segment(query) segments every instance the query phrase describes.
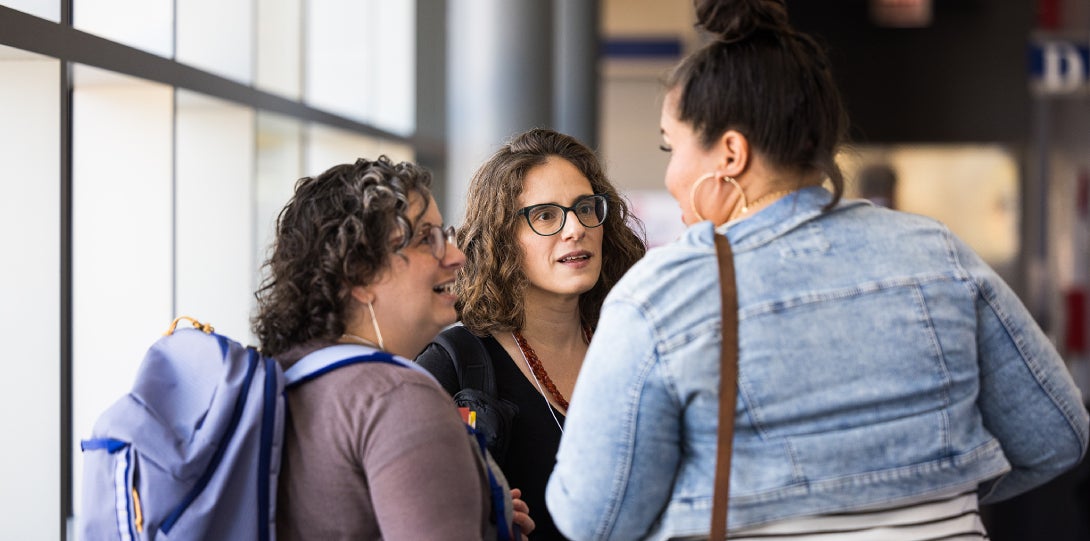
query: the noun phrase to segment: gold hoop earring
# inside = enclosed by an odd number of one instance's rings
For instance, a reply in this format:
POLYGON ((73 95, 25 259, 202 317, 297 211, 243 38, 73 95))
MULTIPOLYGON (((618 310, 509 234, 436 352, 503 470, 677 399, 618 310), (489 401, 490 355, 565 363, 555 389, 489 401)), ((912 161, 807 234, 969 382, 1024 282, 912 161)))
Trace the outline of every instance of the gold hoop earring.
POLYGON ((368 302, 367 305, 369 309, 371 317, 372 325, 377 337, 379 349, 385 351, 384 343, 383 339, 375 313, 372 302, 368 302))
POLYGON ((693 185, 690 191, 690 207, 692 211, 696 216, 698 221, 704 221, 705 219, 696 207, 696 201, 695 197, 697 189, 702 183, 710 178, 715 178, 718 174, 713 172, 704 175, 697 180, 693 185))
POLYGON ((729 176, 725 176, 724 179, 727 182, 733 185, 738 192, 742 200, 742 204, 741 213, 747 213, 749 209, 747 199, 743 191, 738 182, 734 178, 729 176))

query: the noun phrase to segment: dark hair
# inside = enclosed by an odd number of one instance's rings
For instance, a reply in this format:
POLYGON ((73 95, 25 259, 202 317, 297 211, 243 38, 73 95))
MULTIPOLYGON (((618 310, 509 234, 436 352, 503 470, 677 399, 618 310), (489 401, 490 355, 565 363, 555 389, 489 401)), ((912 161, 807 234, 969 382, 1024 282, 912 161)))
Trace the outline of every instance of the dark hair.
POLYGON ((431 175, 427 170, 407 162, 394 164, 384 155, 375 160, 358 159, 354 164, 335 165, 316 177, 304 177, 296 183, 294 195, 278 215, 273 250, 263 267, 267 274, 256 294, 258 309, 251 325, 264 353, 276 356, 296 345, 315 340, 333 340, 344 332, 351 287, 370 283, 389 264, 391 256, 411 243, 414 222, 422 216, 430 202, 431 175), (419 214, 411 219, 407 214, 413 192, 423 197, 424 205, 419 214))
POLYGON ((733 129, 744 134, 752 147, 777 166, 824 173, 833 185, 833 197, 826 209, 833 207, 844 193, 844 177, 834 158, 847 133, 847 117, 825 53, 812 38, 793 29, 789 24, 785 4, 780 0, 695 0, 697 25, 717 36, 714 40, 685 58, 674 70, 667 81, 668 89, 678 89, 677 118, 690 124, 707 148, 726 131, 733 129))
POLYGON ((530 170, 545 163, 551 155, 572 163, 588 179, 593 193, 607 196, 609 208, 604 227, 601 276, 593 288, 582 294, 579 303, 582 322, 592 328, 596 327, 602 304, 608 292, 622 276, 646 252, 642 224, 629 210, 627 203, 607 179, 594 152, 573 137, 546 129, 532 129, 513 138, 482 165, 475 173, 469 186, 466 219, 458 234, 459 244, 468 259, 456 283, 460 299, 458 307, 463 324, 477 334, 523 328, 524 322, 524 291, 528 283, 521 267, 523 256, 516 234, 518 225, 517 200, 523 191, 525 179, 530 170))

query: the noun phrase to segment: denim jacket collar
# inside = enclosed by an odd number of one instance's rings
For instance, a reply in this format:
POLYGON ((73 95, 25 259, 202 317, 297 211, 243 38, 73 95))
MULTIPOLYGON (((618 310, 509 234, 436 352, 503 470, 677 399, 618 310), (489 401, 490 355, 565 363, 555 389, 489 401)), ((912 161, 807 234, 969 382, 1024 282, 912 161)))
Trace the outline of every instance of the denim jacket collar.
MULTIPOLYGON (((716 228, 716 232, 727 235, 731 242, 733 252, 743 252, 755 249, 767 244, 822 215, 824 206, 830 201, 832 194, 822 186, 811 186, 792 192, 751 216, 745 219, 731 221, 716 228)), ((837 212, 856 206, 870 204, 863 200, 842 200, 832 212, 837 212)))

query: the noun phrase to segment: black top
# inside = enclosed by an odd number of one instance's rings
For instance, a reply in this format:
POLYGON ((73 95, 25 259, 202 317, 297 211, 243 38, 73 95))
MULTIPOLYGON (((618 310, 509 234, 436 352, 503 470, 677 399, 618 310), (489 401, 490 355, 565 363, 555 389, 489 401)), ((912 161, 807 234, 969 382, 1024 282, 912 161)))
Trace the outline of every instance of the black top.
MULTIPOLYGON (((564 416, 549 404, 532 381, 527 379, 504 348, 492 336, 480 338, 493 364, 498 396, 518 405, 519 410, 513 421, 505 458, 498 463, 508 481, 509 487, 522 490, 522 498, 529 507, 531 516, 535 522, 535 529, 529 537, 531 541, 549 541, 567 539, 557 530, 545 503, 545 487, 555 465, 561 434, 557 421, 563 424, 564 416), (556 415, 556 421, 550 411, 556 415)), ((433 374, 446 391, 452 396, 460 390, 457 376, 453 363, 441 347, 428 347, 415 361, 433 374)))

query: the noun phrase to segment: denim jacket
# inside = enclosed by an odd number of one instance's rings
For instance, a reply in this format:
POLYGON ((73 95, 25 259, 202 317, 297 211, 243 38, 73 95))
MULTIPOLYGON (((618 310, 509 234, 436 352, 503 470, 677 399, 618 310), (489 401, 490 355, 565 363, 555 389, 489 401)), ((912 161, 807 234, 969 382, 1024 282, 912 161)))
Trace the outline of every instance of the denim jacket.
MULTIPOLYGON (((746 219, 723 226, 734 250, 739 308, 739 373, 729 513, 732 528, 793 517, 895 505, 918 498, 977 487, 984 503, 1010 497, 1041 484, 1077 463, 1087 448, 1089 416, 1059 354, 1012 291, 986 264, 942 225, 930 219, 880 208, 861 201, 845 201, 823 214, 830 193, 818 187, 798 191, 746 219)), ((547 504, 562 532, 574 539, 665 539, 708 532, 715 464, 720 340, 719 284, 712 223, 692 225, 677 242, 650 251, 611 291, 573 393, 556 466, 547 488, 547 504)))

